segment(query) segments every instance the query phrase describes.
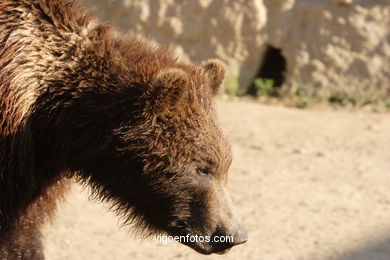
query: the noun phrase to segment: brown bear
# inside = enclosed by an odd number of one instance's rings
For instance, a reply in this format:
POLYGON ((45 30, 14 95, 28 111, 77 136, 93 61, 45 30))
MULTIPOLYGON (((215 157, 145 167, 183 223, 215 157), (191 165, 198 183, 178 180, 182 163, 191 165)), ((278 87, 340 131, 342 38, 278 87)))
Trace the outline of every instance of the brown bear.
POLYGON ((115 29, 100 22, 86 11, 66 0, 1 0, 0 5, 0 259, 44 259, 39 227, 54 213, 57 201, 64 197, 70 180, 74 178, 83 184, 91 186, 97 198, 110 203, 115 211, 144 234, 157 234, 161 232, 174 236, 210 236, 208 241, 179 241, 201 253, 221 253, 236 245, 246 241, 246 233, 235 212, 227 188, 227 175, 231 160, 230 146, 217 124, 212 99, 218 92, 225 74, 224 64, 217 60, 210 60, 201 65, 181 63, 166 49, 139 38, 118 33, 115 29), (233 240, 217 243, 216 236, 231 236, 233 240))

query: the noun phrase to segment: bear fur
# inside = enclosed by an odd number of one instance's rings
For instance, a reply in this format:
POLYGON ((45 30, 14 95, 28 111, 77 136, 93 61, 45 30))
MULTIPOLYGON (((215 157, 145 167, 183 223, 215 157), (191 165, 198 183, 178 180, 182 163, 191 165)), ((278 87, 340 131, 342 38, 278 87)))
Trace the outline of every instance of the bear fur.
POLYGON ((236 215, 226 188, 227 174, 231 161, 230 146, 216 122, 212 99, 218 92, 223 80, 225 71, 224 65, 218 60, 210 60, 201 65, 180 63, 166 48, 155 45, 146 40, 118 33, 115 29, 100 22, 86 11, 66 0, 1 0, 0 5, 0 259, 44 259, 40 228, 54 214, 57 202, 64 198, 72 178, 92 188, 95 196, 100 200, 109 202, 117 213, 144 234, 163 232, 173 235, 197 234, 210 235, 231 235, 238 239, 233 243, 206 244, 184 242, 189 246, 201 253, 221 252, 247 239, 236 215))

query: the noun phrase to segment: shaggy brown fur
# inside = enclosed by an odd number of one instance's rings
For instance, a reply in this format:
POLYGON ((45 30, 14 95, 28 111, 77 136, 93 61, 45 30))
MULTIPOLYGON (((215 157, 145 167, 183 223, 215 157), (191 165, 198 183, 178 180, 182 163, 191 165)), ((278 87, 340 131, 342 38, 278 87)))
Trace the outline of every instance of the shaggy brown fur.
POLYGON ((65 0, 1 0, 0 5, 0 259, 43 259, 39 228, 55 210, 57 200, 65 194, 69 178, 75 177, 81 182, 92 186, 97 199, 111 202, 117 213, 146 233, 165 232, 170 234, 233 235, 239 239, 233 243, 207 244, 185 243, 203 254, 217 252, 247 240, 234 214, 226 187, 227 172, 231 161, 229 145, 215 122, 211 97, 218 92, 224 76, 224 65, 216 60, 210 60, 202 66, 180 63, 165 49, 133 37, 121 35, 110 27, 102 24, 85 11, 65 0))

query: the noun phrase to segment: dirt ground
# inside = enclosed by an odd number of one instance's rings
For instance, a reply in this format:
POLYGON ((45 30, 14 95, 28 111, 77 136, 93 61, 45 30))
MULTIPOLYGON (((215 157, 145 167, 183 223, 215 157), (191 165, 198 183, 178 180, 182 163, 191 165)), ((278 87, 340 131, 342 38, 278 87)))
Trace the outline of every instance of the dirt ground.
POLYGON ((222 125, 232 140, 234 159, 230 174, 230 186, 235 203, 249 232, 249 241, 245 244, 234 248, 225 256, 203 256, 182 245, 175 243, 164 245, 151 240, 142 241, 136 238, 128 228, 119 228, 118 219, 107 210, 107 205, 98 204, 88 200, 88 192, 76 185, 67 202, 58 212, 58 216, 52 225, 48 225, 44 231, 47 260, 80 259, 207 259, 322 260, 390 260, 390 113, 354 112, 343 110, 336 111, 331 109, 300 110, 275 106, 269 106, 247 101, 222 101, 218 102, 222 125))

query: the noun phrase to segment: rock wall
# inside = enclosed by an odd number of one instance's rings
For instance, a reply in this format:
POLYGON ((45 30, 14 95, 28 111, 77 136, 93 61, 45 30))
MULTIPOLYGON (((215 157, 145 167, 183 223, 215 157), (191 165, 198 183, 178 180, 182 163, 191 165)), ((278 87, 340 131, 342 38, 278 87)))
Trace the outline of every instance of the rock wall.
POLYGON ((374 1, 366 0, 316 0, 264 0, 268 13, 269 18, 266 26, 267 42, 273 46, 280 48, 287 60, 288 80, 291 85, 309 85, 314 88, 322 89, 322 95, 346 97, 352 95, 381 95, 385 97, 390 94, 390 0, 378 0, 374 1))
POLYGON ((161 43, 169 45, 181 56, 196 62, 200 62, 210 57, 219 57, 227 63, 230 75, 238 77, 241 89, 246 89, 252 82, 262 64, 266 47, 271 46, 280 49, 287 63, 286 79, 285 84, 291 86, 309 86, 314 89, 320 89, 324 95, 346 95, 380 89, 382 95, 389 95, 390 87, 390 0, 225 0, 77 0, 82 4, 96 10, 105 20, 109 20, 123 29, 143 34, 161 43))

